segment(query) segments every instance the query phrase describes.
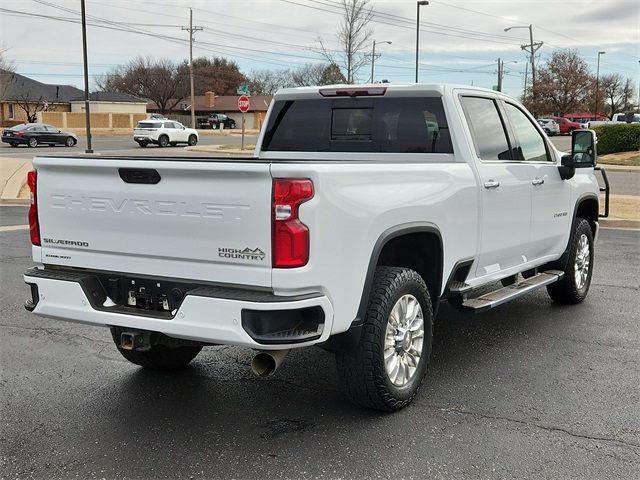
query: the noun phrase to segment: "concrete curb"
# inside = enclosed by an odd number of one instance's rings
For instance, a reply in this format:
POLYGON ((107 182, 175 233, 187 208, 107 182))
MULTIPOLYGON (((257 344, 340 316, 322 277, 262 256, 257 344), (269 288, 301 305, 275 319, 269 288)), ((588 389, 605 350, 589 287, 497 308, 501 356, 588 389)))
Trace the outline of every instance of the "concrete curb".
POLYGON ((628 166, 608 164, 602 163, 598 163, 598 167, 602 167, 606 170, 620 172, 640 172, 640 166, 628 166))
POLYGON ((632 229, 636 229, 640 230, 640 220, 623 219, 609 218, 601 218, 599 221, 600 226, 604 228, 609 228, 632 229))

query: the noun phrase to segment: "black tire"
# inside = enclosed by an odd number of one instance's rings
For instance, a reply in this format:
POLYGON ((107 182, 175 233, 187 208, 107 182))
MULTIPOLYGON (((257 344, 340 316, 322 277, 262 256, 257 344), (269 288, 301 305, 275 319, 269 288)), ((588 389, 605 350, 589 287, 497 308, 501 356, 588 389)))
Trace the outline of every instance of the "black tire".
POLYGON ((549 295, 554 302, 561 304, 574 304, 581 303, 586 297, 588 293, 591 281, 593 271, 594 249, 592 231, 588 221, 581 218, 577 218, 575 224, 570 240, 568 250, 568 257, 564 271, 564 275, 563 279, 547 286, 547 290, 549 295), (586 259, 588 260, 586 277, 583 275, 579 281, 576 277, 581 265, 584 267, 586 259), (588 256, 584 255, 583 242, 586 241, 588 246, 588 256), (582 286, 578 283, 582 281, 582 286))
POLYGON ((170 142, 170 146, 173 147, 177 146, 177 142, 170 142))
POLYGON ((422 277, 416 272, 408 268, 392 267, 377 267, 375 274, 361 336, 358 346, 350 350, 336 352, 336 357, 338 374, 347 397, 353 402, 364 407, 385 411, 396 411, 408 405, 418 392, 423 382, 432 347, 433 312, 429 293, 422 277), (411 295, 419 302, 422 311, 424 335, 421 354, 414 372, 406 384, 402 386, 395 386, 385 368, 385 340, 387 336, 387 327, 392 310, 398 301, 406 295, 411 295))
POLYGON ((137 142, 141 148, 143 148, 147 147, 148 143, 146 142, 137 142))
POLYGON ((194 146, 197 144, 198 140, 196 135, 192 134, 191 134, 188 139, 188 145, 190 146, 194 146))
POLYGON ((145 368, 160 370, 171 370, 183 368, 197 356, 203 347, 199 346, 185 346, 173 348, 162 345, 153 345, 150 350, 145 351, 125 350, 119 347, 120 340, 120 336, 124 329, 117 327, 112 327, 111 330, 112 337, 117 349, 124 358, 130 362, 145 368))
POLYGON ((28 146, 32 148, 34 148, 38 146, 38 139, 35 137, 30 137, 28 141, 28 146))
POLYGON ((161 135, 158 140, 158 145, 163 148, 168 146, 169 144, 169 140, 168 136, 164 135, 161 135))
POLYGON ((515 284, 518 279, 518 278, 517 274, 501 279, 500 281, 503 286, 504 287, 506 287, 515 284))
POLYGON ((76 145, 76 140, 72 137, 67 137, 65 140, 65 146, 70 147, 72 147, 76 145))
POLYGON ((19 145, 16 143, 10 143, 10 146, 12 147, 16 147, 19 145))

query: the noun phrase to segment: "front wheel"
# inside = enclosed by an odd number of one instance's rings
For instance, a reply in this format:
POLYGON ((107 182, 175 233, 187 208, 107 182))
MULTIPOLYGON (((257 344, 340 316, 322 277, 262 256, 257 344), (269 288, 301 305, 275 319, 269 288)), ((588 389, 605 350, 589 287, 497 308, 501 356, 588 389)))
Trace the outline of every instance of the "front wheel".
POLYGON ((191 134, 188 139, 188 145, 190 146, 194 146, 196 145, 198 140, 196 135, 192 134, 191 134))
POLYGON ((577 217, 569 244, 568 258, 564 271, 564 275, 563 279, 547 286, 547 290, 552 300, 557 303, 564 304, 576 304, 582 302, 587 296, 591 281, 593 269, 594 257, 593 234, 588 221, 577 217))
POLYGON ((338 373, 346 395, 351 401, 362 406, 383 411, 393 411, 401 409, 411 402, 421 387, 431 352, 433 315, 429 292, 421 276, 411 269, 385 266, 376 269, 368 306, 359 344, 353 349, 336 353, 338 373))
POLYGON ((72 137, 67 137, 65 141, 65 145, 68 147, 72 147, 76 144, 76 140, 72 137))
POLYGON ((163 345, 154 345, 148 350, 142 351, 122 349, 119 345, 120 341, 120 336, 124 329, 117 327, 112 327, 111 332, 113 340, 118 350, 123 357, 130 362, 143 367, 158 370, 170 370, 183 368, 196 357, 203 347, 199 346, 192 346, 170 347, 163 345))

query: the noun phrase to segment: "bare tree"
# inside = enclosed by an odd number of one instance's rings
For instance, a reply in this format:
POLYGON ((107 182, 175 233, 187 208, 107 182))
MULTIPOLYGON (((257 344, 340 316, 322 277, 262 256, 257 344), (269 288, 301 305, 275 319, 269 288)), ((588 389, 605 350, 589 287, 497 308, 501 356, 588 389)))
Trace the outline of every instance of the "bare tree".
POLYGON ((339 83, 345 83, 346 79, 342 74, 339 67, 334 63, 328 64, 308 64, 298 68, 292 72, 292 81, 295 86, 308 86, 323 85, 339 83))
POLYGON ((290 87, 294 86, 291 79, 292 75, 291 70, 285 69, 279 70, 262 70, 252 71, 249 76, 249 87, 252 94, 257 95, 273 95, 278 89, 290 87))
POLYGON ((9 60, 6 54, 9 48, 3 43, 0 46, 0 102, 6 100, 13 81, 13 73, 15 70, 15 64, 9 60))
POLYGON ((137 57, 124 66, 117 67, 104 76, 97 78, 95 82, 99 89, 103 91, 113 91, 125 93, 153 101, 161 112, 165 113, 172 109, 187 97, 189 93, 189 83, 188 72, 183 71, 179 65, 167 58, 155 59, 151 57, 137 57))
POLYGON ((345 78, 336 64, 322 64, 307 64, 295 69, 265 70, 253 71, 249 76, 251 93, 258 95, 272 95, 280 88, 307 86, 324 85, 340 83, 345 83, 345 78))
POLYGON ((329 63, 339 65, 346 73, 345 78, 347 83, 354 83, 358 72, 369 61, 364 54, 371 40, 372 31, 367 28, 373 17, 373 10, 369 5, 369 0, 339 0, 344 12, 343 18, 338 27, 336 36, 339 44, 339 51, 331 51, 322 39, 317 39, 320 46, 320 52, 329 63))
POLYGON ((536 87, 536 98, 535 105, 529 88, 524 102, 529 110, 541 113, 563 115, 569 112, 581 109, 591 110, 594 104, 589 105, 593 96, 593 87, 595 81, 589 71, 587 63, 579 56, 576 50, 565 49, 554 51, 551 57, 544 66, 538 69, 536 87))
POLYGON ((633 110, 634 106, 634 99, 635 91, 631 78, 625 78, 619 73, 602 76, 600 80, 601 92, 603 103, 608 104, 608 111, 610 118, 616 113, 633 110))
POLYGON ((28 94, 21 94, 17 100, 16 99, 16 104, 25 112, 27 119, 27 123, 35 123, 37 120, 37 113, 40 111, 46 110, 48 106, 47 102, 43 101, 43 97, 41 96, 37 99, 33 98, 28 94))

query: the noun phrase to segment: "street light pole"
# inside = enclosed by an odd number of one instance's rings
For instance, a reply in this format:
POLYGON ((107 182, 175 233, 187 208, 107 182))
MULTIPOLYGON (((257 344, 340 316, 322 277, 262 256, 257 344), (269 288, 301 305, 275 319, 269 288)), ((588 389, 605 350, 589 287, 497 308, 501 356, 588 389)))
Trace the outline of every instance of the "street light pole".
POLYGON ((371 83, 374 83, 374 69, 376 54, 376 43, 385 43, 390 45, 393 43, 390 41, 385 41, 377 42, 375 39, 373 42, 372 56, 371 69, 371 83))
MULTIPOLYGON (((600 57, 601 55, 607 53, 604 51, 598 51, 597 58, 597 65, 596 84, 595 101, 594 116, 593 120, 596 121, 598 120, 597 115, 598 111, 599 95, 599 75, 600 57)), ((612 114, 614 113, 613 111, 612 114)))
POLYGON ((82 30, 83 52, 84 73, 85 107, 85 122, 87 141, 87 148, 84 153, 93 153, 91 142, 90 113, 89 91, 88 72, 87 42, 86 39, 86 23, 85 4, 85 0, 81 0, 81 18, 82 30))
POLYGON ((425 0, 417 1, 417 14, 416 19, 417 17, 416 26, 416 42, 415 65, 415 82, 418 83, 419 73, 419 44, 420 22, 420 7, 424 5, 429 5, 429 2, 425 0))

